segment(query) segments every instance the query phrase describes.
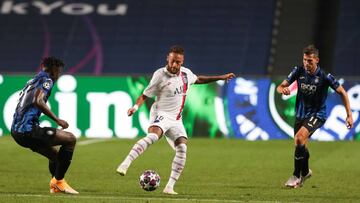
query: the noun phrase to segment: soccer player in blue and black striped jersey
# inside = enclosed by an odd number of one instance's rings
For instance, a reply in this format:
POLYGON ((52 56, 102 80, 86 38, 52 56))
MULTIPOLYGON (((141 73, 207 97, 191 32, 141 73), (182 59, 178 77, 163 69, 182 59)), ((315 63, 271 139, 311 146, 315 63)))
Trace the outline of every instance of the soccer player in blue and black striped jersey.
POLYGON ((60 192, 74 194, 78 194, 78 192, 71 188, 66 182, 64 178, 66 172, 71 162, 76 142, 76 138, 72 133, 61 130, 69 127, 68 123, 64 120, 58 118, 49 108, 46 104, 54 84, 59 77, 62 69, 64 65, 63 61, 54 57, 47 57, 42 60, 41 64, 42 70, 33 79, 29 80, 19 95, 18 103, 15 111, 11 128, 11 135, 18 144, 42 155, 49 159, 49 169, 52 176, 50 183, 50 192, 55 193, 60 192), (59 129, 48 127, 39 127, 39 118, 42 112, 56 122, 63 129, 59 129), (54 147, 59 145, 61 146, 59 150, 54 147))
POLYGON ((303 66, 296 66, 288 76, 277 88, 277 92, 281 94, 288 95, 290 94, 289 85, 296 81, 298 86, 298 90, 296 100, 296 118, 294 126, 295 155, 294 158, 294 169, 293 176, 291 176, 285 184, 285 186, 293 188, 301 187, 306 179, 310 178, 312 174, 308 162, 310 155, 306 145, 311 135, 319 128, 323 125, 326 120, 326 100, 329 86, 341 96, 347 115, 345 123, 348 128, 353 128, 353 123, 352 114, 348 97, 346 91, 332 75, 327 73, 318 66, 319 58, 319 51, 314 45, 310 45, 303 49, 303 66))

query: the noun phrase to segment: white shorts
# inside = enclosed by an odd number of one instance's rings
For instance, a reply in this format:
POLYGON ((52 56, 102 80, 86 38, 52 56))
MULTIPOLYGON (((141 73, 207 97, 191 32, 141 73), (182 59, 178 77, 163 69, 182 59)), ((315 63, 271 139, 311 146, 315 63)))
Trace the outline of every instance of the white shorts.
POLYGON ((157 126, 161 128, 167 140, 172 148, 175 149, 175 145, 174 144, 175 140, 179 138, 179 137, 183 137, 187 138, 187 134, 185 130, 184 126, 182 122, 182 119, 176 120, 175 118, 171 118, 175 116, 169 116, 165 113, 161 112, 150 111, 150 125, 148 126, 157 126))

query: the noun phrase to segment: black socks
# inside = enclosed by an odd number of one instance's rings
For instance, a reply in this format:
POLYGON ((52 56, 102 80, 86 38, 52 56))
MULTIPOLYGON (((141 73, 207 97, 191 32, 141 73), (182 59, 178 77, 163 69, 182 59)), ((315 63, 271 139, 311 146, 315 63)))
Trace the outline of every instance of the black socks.
POLYGON ((55 175, 56 170, 57 166, 57 162, 55 161, 53 161, 49 160, 49 166, 48 164, 49 170, 50 172, 52 177, 56 176, 55 175))
POLYGON ((72 158, 73 154, 73 150, 69 149, 65 148, 67 147, 62 146, 59 151, 58 156, 58 163, 56 168, 55 177, 58 180, 60 180, 64 178, 66 172, 70 165, 72 158))
POLYGON ((307 148, 305 148, 305 157, 303 161, 303 165, 302 167, 301 174, 303 177, 307 175, 309 172, 309 160, 310 156, 309 152, 307 148))
POLYGON ((300 174, 303 169, 304 161, 306 158, 306 151, 305 145, 298 144, 297 146, 296 144, 294 159, 294 170, 293 175, 299 178, 300 178, 300 174))

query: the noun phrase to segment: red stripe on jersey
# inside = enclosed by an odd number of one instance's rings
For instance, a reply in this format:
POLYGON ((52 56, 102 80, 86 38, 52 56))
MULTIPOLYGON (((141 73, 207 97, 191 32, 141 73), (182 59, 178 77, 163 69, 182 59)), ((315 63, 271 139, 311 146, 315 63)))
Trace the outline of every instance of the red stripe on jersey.
POLYGON ((186 94, 188 87, 188 83, 187 74, 185 72, 181 72, 180 75, 182 79, 183 85, 183 94, 184 94, 182 99, 182 103, 178 114, 176 120, 178 120, 182 117, 181 116, 185 102, 186 98, 186 94))

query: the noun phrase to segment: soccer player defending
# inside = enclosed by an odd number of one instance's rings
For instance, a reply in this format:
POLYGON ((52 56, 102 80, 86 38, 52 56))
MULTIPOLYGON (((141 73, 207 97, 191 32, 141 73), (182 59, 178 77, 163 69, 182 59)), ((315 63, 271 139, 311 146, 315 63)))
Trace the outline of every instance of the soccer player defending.
POLYGON ((42 112, 53 120, 64 129, 68 128, 68 122, 58 118, 49 108, 46 103, 53 87, 53 85, 59 77, 61 71, 64 66, 63 61, 54 57, 47 57, 42 60, 41 64, 42 70, 34 78, 27 82, 27 83, 19 95, 19 99, 13 119, 11 130, 11 135, 18 144, 42 155, 49 159, 49 169, 52 176, 50 183, 50 193, 56 193, 61 192, 71 194, 77 194, 79 193, 68 185, 64 178, 66 172, 71 162, 76 142, 75 136, 71 133, 59 129, 48 127, 39 127, 39 118, 42 112), (61 145, 60 149, 54 148, 58 145, 61 145))
POLYGON ((175 184, 184 168, 186 160, 187 146, 187 134, 182 122, 182 112, 185 102, 187 92, 190 85, 195 84, 203 84, 221 80, 228 81, 236 76, 232 72, 224 75, 212 76, 197 76, 188 69, 182 66, 184 59, 184 49, 179 46, 172 46, 168 54, 166 66, 155 71, 149 84, 142 94, 138 98, 135 105, 127 111, 129 117, 133 115, 144 102, 147 98, 156 96, 156 99, 151 108, 150 115, 150 125, 147 136, 139 140, 133 147, 123 162, 118 166, 117 171, 119 174, 124 176, 132 162, 140 155, 152 144, 153 144, 164 135, 175 150, 175 156, 172 163, 171 172, 168 182, 162 193, 171 194, 177 194, 173 189, 175 184))
POLYGON ((294 140, 295 144, 294 165, 293 177, 292 175, 285 184, 285 186, 293 188, 301 187, 304 183, 304 181, 312 176, 312 172, 309 168, 309 159, 310 155, 306 145, 311 135, 319 128, 323 125, 326 120, 326 100, 329 86, 341 96, 347 114, 346 121, 346 125, 349 129, 353 127, 352 113, 350 109, 350 105, 347 93, 343 87, 339 83, 331 74, 327 74, 318 66, 319 58, 319 51, 314 45, 310 45, 303 49, 303 66, 295 66, 291 73, 288 76, 277 88, 277 92, 281 94, 288 95, 290 94, 289 85, 295 81, 297 82, 298 90, 296 100, 296 118, 294 126, 294 140))

